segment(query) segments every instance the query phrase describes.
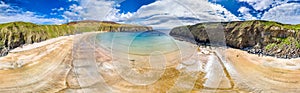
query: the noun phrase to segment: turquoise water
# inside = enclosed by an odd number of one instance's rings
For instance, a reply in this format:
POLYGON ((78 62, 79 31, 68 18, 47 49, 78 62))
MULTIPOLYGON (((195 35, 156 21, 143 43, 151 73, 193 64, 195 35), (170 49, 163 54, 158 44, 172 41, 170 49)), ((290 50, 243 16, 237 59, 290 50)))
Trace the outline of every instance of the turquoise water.
POLYGON ((150 54, 155 52, 166 53, 174 51, 179 50, 175 40, 170 36, 164 33, 157 31, 147 31, 145 32, 113 32, 101 33, 97 35, 97 44, 99 44, 109 50, 113 52, 120 52, 128 54, 141 55, 150 55, 150 54))

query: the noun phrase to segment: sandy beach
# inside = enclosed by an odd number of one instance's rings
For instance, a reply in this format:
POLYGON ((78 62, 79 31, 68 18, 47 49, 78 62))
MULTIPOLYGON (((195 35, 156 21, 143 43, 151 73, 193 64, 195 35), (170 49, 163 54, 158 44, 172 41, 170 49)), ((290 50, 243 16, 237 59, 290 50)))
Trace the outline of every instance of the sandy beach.
POLYGON ((29 45, 14 49, 6 56, 0 58, 0 88, 0 92, 16 92, 20 90, 27 92, 31 91, 40 92, 54 92, 71 93, 94 92, 107 92, 122 93, 126 92, 137 93, 172 92, 218 92, 222 93, 227 92, 290 92, 299 92, 300 80, 300 59, 281 59, 270 57, 259 57, 254 54, 250 54, 245 51, 230 48, 224 49, 222 57, 215 54, 220 51, 202 47, 200 49, 195 45, 187 42, 177 41, 178 51, 169 52, 165 54, 153 56, 154 60, 149 60, 147 55, 144 57, 131 55, 130 58, 135 59, 135 63, 128 62, 128 57, 123 54, 114 58, 110 50, 106 49, 95 42, 95 36, 99 33, 85 33, 71 36, 65 36, 29 45), (132 66, 126 68, 124 64, 117 68, 115 61, 126 62, 132 66), (160 59, 162 55, 164 56, 165 67, 159 68, 160 62, 164 59, 160 59))
POLYGON ((299 92, 299 89, 298 89, 300 85, 299 80, 300 82, 300 73, 299 66, 300 60, 299 58, 295 59, 281 59, 270 57, 257 57, 259 56, 253 54, 249 54, 245 51, 241 51, 236 49, 227 49, 226 52, 226 57, 228 62, 231 66, 233 71, 230 73, 236 84, 236 87, 241 89, 245 89, 249 91, 262 92, 277 92, 282 93, 286 92, 293 93, 299 92))

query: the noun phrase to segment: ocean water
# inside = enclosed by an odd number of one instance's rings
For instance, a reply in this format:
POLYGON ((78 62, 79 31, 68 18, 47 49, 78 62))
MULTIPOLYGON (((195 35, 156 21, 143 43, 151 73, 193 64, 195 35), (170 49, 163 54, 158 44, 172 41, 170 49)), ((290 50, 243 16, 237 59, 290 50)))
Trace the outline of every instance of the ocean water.
POLYGON ((163 54, 179 50, 179 48, 176 41, 170 36, 165 33, 164 33, 157 31, 148 31, 144 32, 112 32, 102 33, 98 34, 96 38, 97 38, 96 42, 101 46, 113 52, 123 53, 135 55, 143 55, 145 56, 150 55, 156 52, 162 53, 163 54))

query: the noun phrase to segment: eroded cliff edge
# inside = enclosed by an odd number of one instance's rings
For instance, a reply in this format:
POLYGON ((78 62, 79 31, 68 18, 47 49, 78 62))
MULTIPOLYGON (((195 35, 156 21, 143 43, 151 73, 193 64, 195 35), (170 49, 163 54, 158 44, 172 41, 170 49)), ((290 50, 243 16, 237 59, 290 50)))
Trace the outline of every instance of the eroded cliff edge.
POLYGON ((209 44, 212 39, 214 43, 218 43, 218 40, 225 39, 226 45, 231 47, 245 50, 250 53, 261 54, 270 56, 274 56, 280 58, 295 58, 300 57, 300 25, 295 25, 283 24, 275 22, 267 21, 254 20, 252 21, 246 21, 226 22, 216 23, 218 22, 208 23, 200 23, 195 25, 183 26, 174 28, 170 33, 170 35, 179 39, 199 44, 209 44))
POLYGON ((87 21, 83 21, 71 22, 66 24, 58 25, 39 25, 31 23, 25 22, 14 22, 2 24, 0 24, 0 57, 6 55, 9 51, 10 50, 23 45, 27 44, 31 44, 36 42, 40 42, 51 38, 55 38, 61 36, 70 35, 78 33, 95 31, 116 32, 124 32, 124 31, 128 32, 135 31, 148 31, 153 29, 150 27, 134 25, 124 24, 114 23, 116 22, 101 21, 85 20, 87 21))

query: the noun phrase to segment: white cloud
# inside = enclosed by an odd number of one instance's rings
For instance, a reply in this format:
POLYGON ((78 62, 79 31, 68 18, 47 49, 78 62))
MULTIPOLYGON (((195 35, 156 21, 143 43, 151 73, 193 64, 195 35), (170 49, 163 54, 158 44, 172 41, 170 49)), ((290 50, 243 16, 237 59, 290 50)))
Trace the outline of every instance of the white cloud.
POLYGON ((79 5, 74 5, 70 6, 70 8, 65 11, 63 16, 67 19, 72 20, 96 20, 115 21, 143 25, 152 26, 158 28, 171 28, 176 26, 183 25, 193 24, 201 22, 207 22, 218 21, 216 22, 225 21, 229 21, 238 20, 238 18, 231 13, 220 5, 210 3, 206 0, 187 0, 183 1, 177 0, 159 0, 147 5, 142 6, 137 12, 131 13, 119 13, 119 9, 116 8, 120 6, 119 4, 124 0, 82 0, 78 1, 79 5))
POLYGON ((249 13, 250 9, 245 7, 242 7, 237 10, 241 13, 249 13))
POLYGON ((65 10, 62 16, 66 19, 70 21, 77 20, 82 20, 82 18, 80 14, 84 13, 83 12, 83 7, 79 6, 75 4, 74 4, 70 6, 69 7, 69 8, 65 10))
POLYGON ((117 13, 118 13, 118 10, 114 8, 114 6, 115 2, 113 1, 96 1, 92 3, 89 3, 89 5, 85 6, 85 12, 82 14, 81 14, 84 18, 89 19, 104 20, 111 20, 114 19, 108 16, 112 16, 117 13))
MULTIPOLYGON (((112 21, 116 21, 151 26, 158 28, 171 28, 176 26, 193 24, 201 22, 209 22, 232 21, 239 19, 230 12, 220 5, 211 3, 206 0, 188 0, 184 1, 176 0, 159 0, 152 3, 148 5, 142 6, 137 12, 131 13, 119 13, 120 9, 116 9, 123 0, 69 0, 73 2, 78 2, 78 5, 74 4, 65 9, 66 8, 56 8, 52 11, 64 11, 62 16, 67 20, 97 20, 112 21)), ((42 16, 37 15, 33 12, 27 11, 29 12, 24 12, 20 10, 16 9, 10 9, 6 8, 6 12, 1 14, 0 18, 3 22, 14 21, 26 21, 38 23, 62 23, 66 21, 58 19, 53 18, 51 19, 45 18, 42 16), (14 15, 14 19, 13 17, 7 15, 14 15), (11 11, 16 11, 12 13, 11 11)), ((1 2, 0 7, 11 7, 1 2)), ((57 15, 57 13, 50 13, 53 15, 57 15)))
POLYGON ((98 20, 111 21, 115 21, 127 19, 131 16, 133 15, 133 13, 129 13, 123 14, 125 13, 120 14, 119 12, 120 10, 115 7, 117 7, 119 6, 119 2, 120 3, 124 0, 78 0, 79 5, 74 4, 70 6, 68 10, 64 12, 63 18, 64 17, 70 20, 98 20))
POLYGON ((240 15, 241 17, 240 18, 244 20, 254 20, 258 19, 249 13, 250 11, 250 9, 245 7, 240 7, 238 10, 238 12, 242 13, 240 15))
POLYGON ((18 21, 31 22, 41 24, 47 23, 50 24, 60 24, 65 22, 66 21, 62 20, 54 18, 45 18, 45 17, 40 15, 36 15, 34 12, 26 11, 22 11, 20 8, 8 5, 1 1, 0 4, 0 23, 4 23, 18 21))
POLYGON ((176 26, 193 24, 201 22, 212 22, 229 21, 238 20, 238 18, 228 11, 223 7, 222 6, 210 3, 205 0, 187 0, 183 1, 175 0, 160 0, 162 1, 157 1, 148 5, 142 6, 130 20, 127 20, 127 23, 132 23, 150 26, 157 28, 171 28, 176 26))
POLYGON ((80 0, 67 0, 70 2, 78 2, 80 0))
POLYGON ((221 17, 222 21, 238 21, 239 19, 233 14, 225 8, 223 6, 216 4, 209 3, 213 10, 216 12, 217 16, 221 17))
POLYGON ((65 9, 62 7, 58 8, 55 8, 51 10, 53 11, 63 11, 65 9))
POLYGON ((82 11, 83 7, 81 6, 79 6, 75 4, 74 4, 70 6, 69 9, 70 10, 75 11, 73 12, 78 12, 82 11))
POLYGON ((298 3, 287 3, 290 1, 300 1, 298 0, 237 0, 240 2, 245 2, 247 3, 254 8, 254 10, 244 7, 240 7, 238 11, 238 12, 242 13, 239 16, 240 19, 249 20, 254 20, 258 19, 267 20, 278 21, 276 22, 295 24, 300 23, 300 22, 297 21, 300 19, 298 13, 300 13, 299 8, 300 8, 298 3), (250 15, 252 14, 248 13, 252 11, 255 11, 256 15, 250 15), (262 12, 263 11, 265 12, 262 12))
POLYGON ((281 4, 288 2, 290 0, 237 0, 240 2, 245 2, 252 6, 255 10, 262 10, 260 11, 267 9, 271 7, 274 7, 281 4))
POLYGON ((10 6, 6 4, 2 1, 0 1, 0 6, 1 10, 3 8, 9 8, 10 6))
POLYGON ((265 20, 270 20, 284 23, 293 24, 299 24, 300 22, 299 23, 300 17, 300 4, 296 3, 289 3, 287 4, 283 4, 279 6, 275 7, 271 9, 263 15, 262 19, 265 20))
POLYGON ((84 19, 93 20, 105 20, 112 21, 116 20, 115 15, 118 14, 119 10, 115 8, 115 5, 119 4, 116 2, 118 1, 112 0, 82 0, 79 2, 81 7, 83 8, 83 12, 80 12, 80 14, 84 19))
POLYGON ((57 13, 50 13, 50 15, 57 15, 57 13))

